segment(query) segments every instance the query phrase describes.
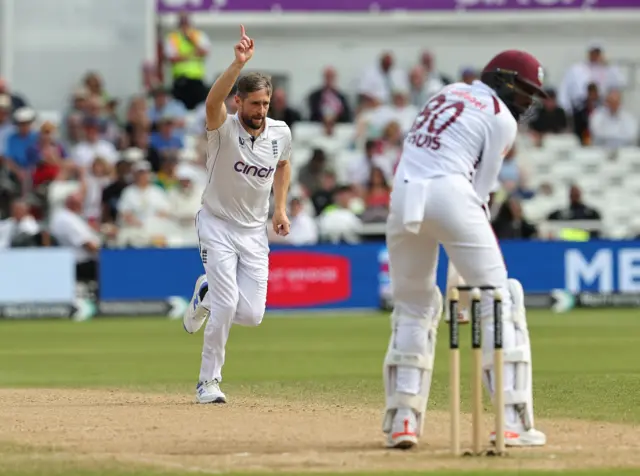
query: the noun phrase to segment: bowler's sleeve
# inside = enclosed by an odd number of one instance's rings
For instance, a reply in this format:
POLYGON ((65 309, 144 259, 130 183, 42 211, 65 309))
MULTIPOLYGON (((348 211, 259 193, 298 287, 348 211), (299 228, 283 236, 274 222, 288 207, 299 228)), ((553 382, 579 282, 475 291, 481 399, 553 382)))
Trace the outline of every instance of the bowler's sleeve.
POLYGON ((287 127, 283 146, 283 151, 280 156, 279 161, 289 161, 291 156, 291 152, 292 136, 291 131, 289 127, 287 127))

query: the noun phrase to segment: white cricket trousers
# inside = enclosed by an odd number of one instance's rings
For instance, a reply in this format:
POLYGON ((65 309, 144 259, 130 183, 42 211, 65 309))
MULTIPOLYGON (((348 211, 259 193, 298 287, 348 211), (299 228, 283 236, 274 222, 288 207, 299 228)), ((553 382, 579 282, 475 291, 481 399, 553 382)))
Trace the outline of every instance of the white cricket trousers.
POLYGON ((203 207, 196 216, 196 227, 198 234, 201 258, 204 266, 209 288, 202 305, 212 312, 205 328, 201 367, 199 381, 204 381, 216 379, 221 381, 221 374, 225 359, 225 349, 232 323, 247 326, 258 326, 262 321, 265 312, 268 276, 268 259, 269 249, 266 228, 246 229, 215 217, 203 207))
MULTIPOLYGON (((507 286, 507 271, 499 246, 481 202, 467 178, 459 175, 442 177, 411 183, 400 179, 396 180, 391 199, 390 215, 387 224, 387 242, 394 303, 394 314, 404 318, 424 319, 429 317, 429 309, 433 306, 439 250, 439 244, 443 245, 450 259, 468 285, 488 285, 501 288, 503 297, 503 345, 506 350, 516 345, 515 328, 508 318, 511 314, 512 301, 507 286)), ((482 299, 482 344, 484 352, 490 352, 493 346, 493 303, 491 293, 484 292, 482 299)), ((422 346, 415 329, 398 329, 395 346, 406 352, 418 352, 422 346)), ((398 390, 416 394, 419 386, 418 373, 409 369, 398 374, 398 390)), ((515 384, 515 367, 511 364, 505 364, 504 375, 505 390, 513 389, 515 384)), ((515 411, 506 410, 507 423, 516 421, 515 411)))

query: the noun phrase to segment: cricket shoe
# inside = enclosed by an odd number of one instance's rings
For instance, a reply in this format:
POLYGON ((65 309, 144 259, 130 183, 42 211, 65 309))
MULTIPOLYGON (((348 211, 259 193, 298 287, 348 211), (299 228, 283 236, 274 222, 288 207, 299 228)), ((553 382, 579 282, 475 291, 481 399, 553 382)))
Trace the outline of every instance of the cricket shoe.
POLYGON ((225 403, 227 402, 225 394, 220 390, 218 380, 214 380, 201 382, 198 383, 196 389, 196 401, 201 404, 214 403, 225 403))
MULTIPOLYGON (((510 447, 529 447, 544 446, 546 443, 546 435, 542 432, 532 428, 528 430, 519 432, 509 431, 505 431, 504 434, 505 446, 510 447)), ((495 444, 496 438, 495 432, 491 432, 490 439, 491 444, 495 444)))
POLYGON ((401 449, 405 450, 410 449, 417 445, 418 441, 417 434, 417 419, 414 412, 409 409, 399 409, 394 417, 392 425, 391 431, 388 435, 387 443, 386 445, 388 448, 401 449))
POLYGON ((198 331, 202 326, 210 314, 210 311, 201 305, 205 295, 208 291, 208 284, 206 275, 202 275, 196 281, 193 294, 189 305, 183 315, 183 326, 185 331, 192 334, 198 331))

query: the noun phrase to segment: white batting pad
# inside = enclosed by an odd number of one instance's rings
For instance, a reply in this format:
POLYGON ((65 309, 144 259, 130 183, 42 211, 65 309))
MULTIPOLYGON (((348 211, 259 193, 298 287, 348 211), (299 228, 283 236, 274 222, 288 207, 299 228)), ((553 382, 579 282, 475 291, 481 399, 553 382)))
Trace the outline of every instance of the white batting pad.
POLYGON ((387 433, 391 431, 393 419, 398 409, 410 409, 415 412, 418 422, 417 436, 421 435, 424 422, 424 418, 429 396, 434 362, 437 331, 442 309, 442 295, 436 287, 434 303, 425 314, 426 318, 418 318, 401 314, 394 311, 392 318, 392 332, 383 368, 383 373, 385 389, 386 405, 383 427, 383 432, 387 433))

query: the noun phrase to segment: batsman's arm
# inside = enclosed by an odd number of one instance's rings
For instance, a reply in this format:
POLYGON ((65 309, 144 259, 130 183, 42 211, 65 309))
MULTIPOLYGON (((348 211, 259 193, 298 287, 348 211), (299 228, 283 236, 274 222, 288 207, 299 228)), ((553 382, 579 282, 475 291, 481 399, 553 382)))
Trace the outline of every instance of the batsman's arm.
POLYGON ((492 116, 482 152, 482 159, 475 174, 473 186, 478 196, 486 203, 497 181, 502 164, 504 158, 514 144, 517 133, 517 123, 509 113, 503 113, 492 116))

